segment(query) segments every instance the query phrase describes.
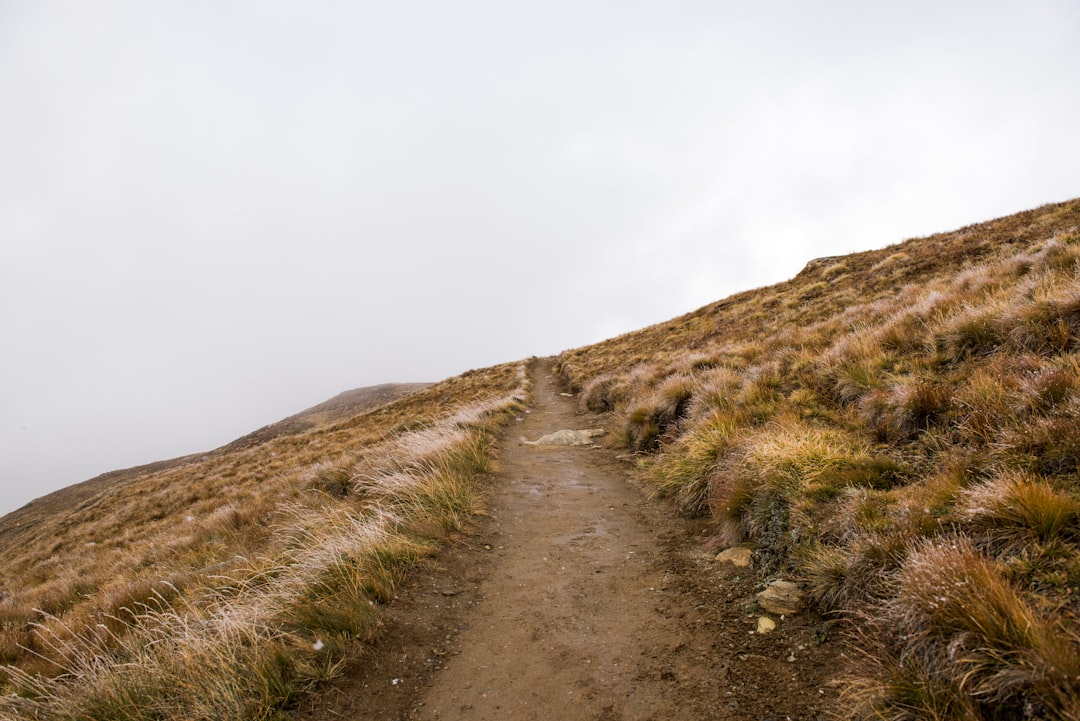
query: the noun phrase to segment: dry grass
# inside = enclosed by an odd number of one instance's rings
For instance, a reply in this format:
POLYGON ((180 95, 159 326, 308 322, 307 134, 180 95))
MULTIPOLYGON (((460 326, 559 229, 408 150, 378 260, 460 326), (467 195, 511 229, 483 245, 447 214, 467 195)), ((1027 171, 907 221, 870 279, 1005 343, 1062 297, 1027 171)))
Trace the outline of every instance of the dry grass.
POLYGON ((709 499, 711 478, 717 470, 717 465, 723 454, 736 444, 739 430, 738 423, 728 416, 717 415, 697 425, 676 442, 679 447, 678 451, 663 455, 650 469, 656 494, 673 499, 682 514, 692 517, 700 516, 708 512, 710 505, 709 499))
POLYGON ((848 615, 861 612, 869 605, 889 596, 896 589, 895 574, 903 564, 907 554, 908 535, 901 531, 887 531, 880 533, 858 534, 843 544, 816 546, 805 555, 804 572, 808 591, 822 612, 848 615))
POLYGON ((903 473, 899 466, 885 458, 874 456, 869 445, 838 429, 817 427, 800 420, 785 418, 742 436, 710 478, 710 505, 723 522, 722 531, 727 541, 733 544, 748 538, 757 544, 759 557, 767 568, 775 568, 812 549, 827 531, 824 524, 826 517, 821 511, 831 507, 843 493, 862 488, 890 487, 903 473))
MULTIPOLYGON (((24 586, 6 590, 0 609, 6 667, 0 714, 7 718, 106 719, 266 719, 338 671, 342 660, 373 630, 379 605, 390 602, 414 563, 430 554, 478 508, 477 482, 493 468, 493 432, 523 401, 527 392, 523 365, 510 365, 466 374, 386 406, 333 421, 296 436, 281 437, 137 479, 127 491, 142 491, 141 506, 108 492, 92 497, 72 515, 94 508, 96 541, 81 544, 60 563, 34 567, 40 548, 6 555, 5 563, 34 570, 24 586), (117 526, 123 512, 131 512, 125 534, 112 539, 105 530, 117 526), (109 575, 104 568, 112 561, 120 568, 109 575)), ((62 548, 80 536, 71 517, 41 520, 36 532, 55 530, 62 548)))
MULTIPOLYGON (((736 295, 670 321, 559 356, 557 369, 638 457, 642 480, 688 515, 705 516, 721 539, 755 542, 758 573, 803 579, 822 611, 844 617, 862 661, 841 679, 848 717, 886 719, 1080 719, 1080 539, 1076 536, 1080 443, 1080 201, 1071 201, 845 258, 812 263, 788 282, 736 295)), ((78 497, 71 511, 27 518, 22 526, 0 529, 0 574, 21 584, 0 590, 0 657, 11 664, 2 711, 17 718, 264 718, 330 674, 413 564, 477 509, 472 479, 488 470, 490 431, 524 388, 519 366, 468 373, 375 410, 242 447, 158 466, 78 497), (184 675, 205 668, 199 684, 184 675)))
POLYGON ((971 718, 1074 718, 1080 709, 1080 647, 1077 636, 1055 615, 1037 613, 1012 586, 996 564, 980 554, 967 539, 956 537, 914 546, 898 574, 898 590, 868 618, 868 625, 878 643, 876 661, 885 673, 883 681, 861 704, 874 710, 876 717, 893 719, 934 717, 955 718, 956 709, 971 718))
POLYGON ((694 388, 694 384, 691 378, 680 375, 674 375, 667 378, 647 395, 636 402, 630 409, 623 432, 628 447, 637 452, 657 450, 664 434, 677 435, 679 423, 685 419, 689 411, 694 388))
POLYGON ((588 389, 586 410, 605 413, 627 447, 640 453, 641 479, 685 514, 711 517, 715 535, 731 544, 752 540, 759 573, 803 578, 821 610, 846 618, 867 661, 845 678, 848 716, 897 719, 1080 718, 1074 664, 1080 614, 1080 540, 1076 537, 1080 446, 1080 201, 1071 201, 875 251, 810 264, 789 282, 736 295, 663 324, 560 355, 559 369, 575 387, 588 389), (686 407, 675 421, 659 392, 667 381, 690 392, 686 407), (963 587, 954 598, 933 584, 935 574, 963 587), (925 592, 952 599, 948 610, 932 609, 925 592))
POLYGON ((1074 542, 1080 533, 1080 501, 1069 493, 1056 489, 1044 480, 1026 472, 1009 471, 978 485, 964 490, 957 512, 965 523, 966 529, 978 538, 985 538, 989 546, 999 553, 1013 553, 1022 551, 1035 544, 1045 545, 1057 542, 1074 542))

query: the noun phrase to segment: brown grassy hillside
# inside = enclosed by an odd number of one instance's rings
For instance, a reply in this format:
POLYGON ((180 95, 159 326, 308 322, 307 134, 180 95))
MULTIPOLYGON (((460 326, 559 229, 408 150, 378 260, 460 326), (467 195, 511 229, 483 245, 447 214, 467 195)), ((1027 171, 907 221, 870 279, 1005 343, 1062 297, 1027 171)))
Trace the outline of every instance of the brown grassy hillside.
POLYGON ((476 508, 475 484, 491 465, 493 433, 509 410, 520 406, 527 391, 523 364, 510 364, 468 373, 429 387, 383 387, 371 392, 351 392, 210 453, 108 475, 82 487, 33 503, 4 519, 0 546, 0 665, 0 717, 67 719, 238 719, 269 717, 313 684, 335 674, 352 641, 370 630, 379 605, 391 597, 409 564, 429 553, 476 508))
POLYGON ((869 252, 814 261, 789 282, 740 294, 665 323, 559 356, 559 367, 590 411, 605 413, 621 444, 638 453, 641 479, 685 513, 712 520, 718 545, 748 545, 764 578, 795 578, 807 588, 820 610, 848 620, 857 659, 845 673, 846 717, 898 719, 1080 719, 1080 250, 1079 199, 869 252))
MULTIPOLYGON (((800 582, 820 611, 837 617, 851 638, 850 668, 836 670, 846 700, 841 717, 867 719, 1080 719, 1080 203, 1079 199, 870 252, 814 261, 789 282, 739 294, 671 321, 559 356, 558 367, 590 411, 603 415, 618 443, 637 454, 639 479, 682 512, 712 526, 712 546, 749 546, 762 582, 780 577, 800 582)), ((0 525, 0 687, 0 719, 272 719, 296 697, 336 673, 413 563, 428 554, 477 508, 476 483, 491 468, 493 432, 528 392, 522 363, 462 375, 366 411, 334 403, 259 431, 212 453, 134 469, 11 514, 0 525)))
POLYGON ((120 486, 142 477, 198 462, 209 456, 218 456, 259 445, 280 436, 295 435, 391 402, 432 384, 426 383, 391 383, 355 389, 344 392, 324 402, 257 430, 213 451, 193 454, 125 469, 110 471, 83 482, 66 487, 33 500, 22 507, 0 518, 0 549, 17 546, 28 537, 28 532, 43 523, 48 524, 90 498, 111 487, 120 486))

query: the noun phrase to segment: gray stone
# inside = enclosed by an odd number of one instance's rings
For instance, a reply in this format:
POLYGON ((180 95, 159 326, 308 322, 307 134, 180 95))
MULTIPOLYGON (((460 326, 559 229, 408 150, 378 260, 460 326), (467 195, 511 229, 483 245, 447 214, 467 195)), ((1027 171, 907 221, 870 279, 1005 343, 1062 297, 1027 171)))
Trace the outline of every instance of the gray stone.
POLYGON ((773 582, 763 591, 756 595, 761 608, 768 612, 781 615, 794 615, 803 610, 803 593, 797 584, 789 581, 778 580, 773 582))

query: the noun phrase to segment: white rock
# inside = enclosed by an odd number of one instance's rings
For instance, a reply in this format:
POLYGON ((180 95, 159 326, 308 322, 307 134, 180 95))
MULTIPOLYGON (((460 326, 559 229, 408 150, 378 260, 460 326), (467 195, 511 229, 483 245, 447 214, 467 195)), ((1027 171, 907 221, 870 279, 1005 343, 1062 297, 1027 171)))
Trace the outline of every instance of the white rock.
POLYGON ((776 629, 776 622, 766 616, 758 617, 756 630, 758 634, 766 634, 771 632, 776 629))
POLYGON ((532 445, 559 446, 584 446, 593 445, 593 439, 606 434, 605 429, 568 430, 564 429, 543 436, 535 441, 522 440, 523 444, 532 445))

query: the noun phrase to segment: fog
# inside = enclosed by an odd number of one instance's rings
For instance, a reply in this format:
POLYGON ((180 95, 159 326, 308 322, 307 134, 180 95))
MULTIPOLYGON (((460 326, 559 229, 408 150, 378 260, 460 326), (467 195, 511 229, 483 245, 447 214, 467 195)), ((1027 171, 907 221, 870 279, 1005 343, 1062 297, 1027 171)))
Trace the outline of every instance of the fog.
POLYGON ((385 382, 435 381, 477 367, 569 349, 675 316, 735 292, 788 279, 812 258, 869 249, 1080 195, 1080 83, 1080 6, 1068 0, 1024 3, 670 2, 443 3, 3 0, 0 14, 0 515, 42 494, 109 470, 210 449, 350 388, 385 382))

